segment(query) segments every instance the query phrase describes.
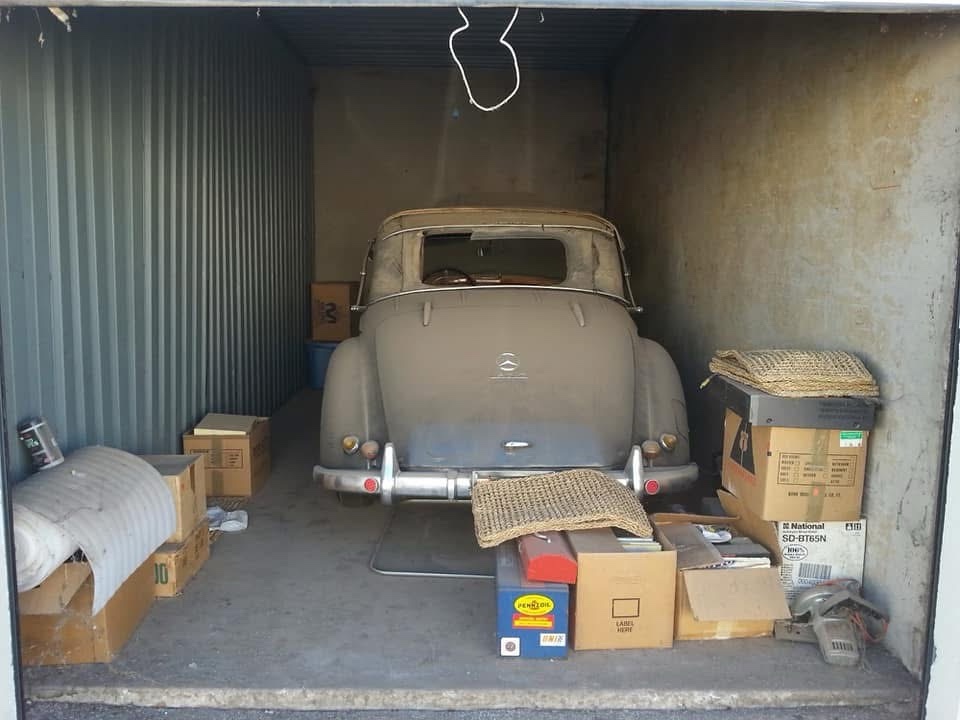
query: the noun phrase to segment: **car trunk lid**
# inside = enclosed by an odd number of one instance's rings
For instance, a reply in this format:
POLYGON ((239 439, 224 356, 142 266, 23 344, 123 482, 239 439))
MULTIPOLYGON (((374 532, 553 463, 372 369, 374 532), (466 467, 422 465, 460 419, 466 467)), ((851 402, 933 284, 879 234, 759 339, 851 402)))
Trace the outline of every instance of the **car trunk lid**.
POLYGON ((402 466, 428 468, 499 468, 612 467, 624 462, 631 446, 634 382, 632 333, 637 332, 623 307, 609 298, 580 292, 525 288, 472 288, 424 292, 390 299, 372 307, 379 376, 390 442, 394 442, 402 466))

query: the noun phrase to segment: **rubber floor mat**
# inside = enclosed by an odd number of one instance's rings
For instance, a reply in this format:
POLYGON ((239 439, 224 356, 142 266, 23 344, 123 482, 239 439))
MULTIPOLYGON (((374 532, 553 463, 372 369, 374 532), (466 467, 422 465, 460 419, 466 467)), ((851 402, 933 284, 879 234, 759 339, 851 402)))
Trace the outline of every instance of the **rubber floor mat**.
POLYGON ((469 503, 405 502, 394 507, 387 519, 381 536, 370 560, 370 568, 380 574, 437 577, 493 578, 495 569, 495 550, 479 548, 475 535, 473 517, 469 503))

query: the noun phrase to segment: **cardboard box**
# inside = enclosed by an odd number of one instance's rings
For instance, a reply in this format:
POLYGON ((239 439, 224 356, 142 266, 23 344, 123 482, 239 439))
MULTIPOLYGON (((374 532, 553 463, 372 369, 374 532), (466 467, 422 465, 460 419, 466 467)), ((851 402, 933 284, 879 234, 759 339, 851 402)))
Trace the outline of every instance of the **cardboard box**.
POLYGON ((722 485, 738 497, 749 510, 764 520, 821 521, 857 521, 860 517, 866 456, 869 432, 861 430, 836 430, 753 426, 728 408, 724 423, 724 450, 722 466, 722 485))
POLYGON ((575 650, 637 648, 670 648, 673 643, 677 552, 658 531, 654 534, 663 547, 660 552, 626 552, 610 528, 567 532, 567 539, 577 560, 578 572, 572 607, 572 645, 575 650))
POLYGON ((173 496, 177 522, 174 532, 167 538, 166 543, 181 543, 186 539, 201 520, 206 517, 206 468, 204 455, 147 455, 141 457, 156 468, 164 478, 173 496))
POLYGON ((311 340, 316 341, 325 341, 329 342, 342 341, 352 336, 352 319, 351 306, 356 296, 357 283, 345 282, 318 282, 311 284, 311 311, 312 327, 311 340))
MULTIPOLYGON (((19 624, 22 664, 27 665, 51 665, 110 662, 122 648, 145 616, 154 600, 152 563, 149 558, 124 582, 99 613, 91 617, 94 578, 89 574, 74 595, 55 612, 31 614, 20 613, 19 624)), ((58 577, 54 584, 62 583, 58 577)))
POLYGON ((228 496, 249 496, 255 494, 264 485, 270 474, 270 420, 262 417, 254 426, 250 435, 195 435, 189 432, 183 436, 184 453, 204 454, 206 458, 207 497, 228 496))
POLYGON ((498 653, 501 657, 556 658, 566 658, 569 609, 569 590, 567 585, 526 580, 523 574, 516 542, 509 541, 497 547, 496 588, 498 653))
POLYGON ((213 413, 207 413, 193 429, 193 435, 238 435, 243 436, 251 434, 255 425, 260 418, 256 416, 213 413))
POLYGON ((786 598, 790 602, 805 589, 831 579, 850 578, 862 583, 867 525, 865 518, 854 521, 818 522, 805 522, 783 521, 776 524, 782 559, 780 575, 786 598))
POLYGON ((178 544, 165 544, 153 554, 154 582, 154 593, 156 597, 173 597, 182 593, 185 586, 206 562, 210 555, 209 522, 205 519, 198 524, 185 542, 178 544))
POLYGON ((65 562, 38 586, 30 590, 18 594, 18 607, 20 615, 46 615, 60 613, 68 604, 92 572, 90 566, 87 562, 65 562))
POLYGON ((721 490, 718 495, 727 517, 721 518, 706 516, 671 514, 657 514, 654 519, 661 529, 672 523, 699 523, 727 525, 758 542, 771 552, 772 568, 728 569, 705 569, 699 566, 705 560, 697 552, 688 558, 683 549, 678 548, 677 565, 675 636, 677 640, 695 640, 766 636, 772 634, 774 620, 790 618, 790 614, 780 582, 780 557, 776 531, 773 523, 764 521, 749 512, 736 497, 721 490))

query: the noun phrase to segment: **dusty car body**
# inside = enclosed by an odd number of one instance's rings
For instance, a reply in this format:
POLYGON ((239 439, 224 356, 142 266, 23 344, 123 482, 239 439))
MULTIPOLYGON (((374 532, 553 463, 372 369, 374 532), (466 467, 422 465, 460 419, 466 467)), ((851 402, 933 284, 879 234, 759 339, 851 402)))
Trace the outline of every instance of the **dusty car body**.
POLYGON ((630 312, 635 311, 620 237, 612 223, 589 213, 527 209, 452 208, 403 212, 382 222, 364 265, 357 311, 362 312, 359 335, 337 346, 327 372, 322 410, 320 460, 313 476, 338 493, 377 496, 386 504, 407 499, 468 500, 476 481, 580 467, 600 469, 642 496, 685 489, 697 479, 697 466, 690 462, 686 406, 676 367, 661 345, 639 336, 630 312))

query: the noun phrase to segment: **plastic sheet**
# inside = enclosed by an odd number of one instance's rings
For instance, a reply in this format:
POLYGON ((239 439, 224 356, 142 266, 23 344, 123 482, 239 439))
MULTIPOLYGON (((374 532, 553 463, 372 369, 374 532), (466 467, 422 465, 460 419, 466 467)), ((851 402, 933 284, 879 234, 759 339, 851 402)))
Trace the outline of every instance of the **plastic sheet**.
POLYGON ((97 613, 120 586, 174 530, 176 520, 172 494, 158 471, 142 459, 120 450, 104 447, 87 447, 73 453, 59 466, 33 476, 13 488, 14 533, 17 557, 18 588, 22 590, 38 584, 79 548, 90 563, 94 577, 93 613, 97 613))

